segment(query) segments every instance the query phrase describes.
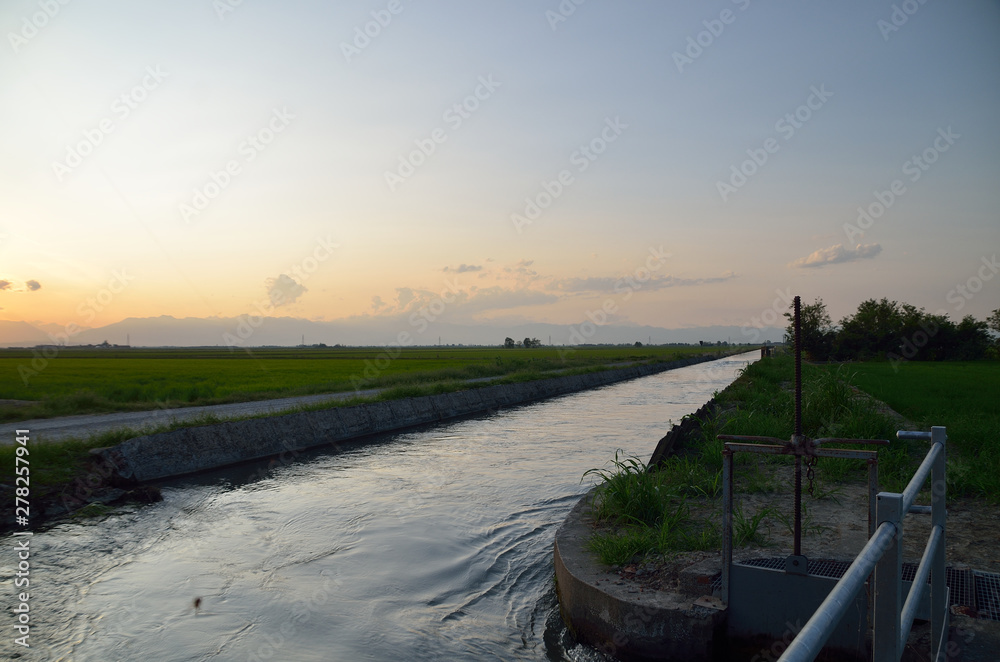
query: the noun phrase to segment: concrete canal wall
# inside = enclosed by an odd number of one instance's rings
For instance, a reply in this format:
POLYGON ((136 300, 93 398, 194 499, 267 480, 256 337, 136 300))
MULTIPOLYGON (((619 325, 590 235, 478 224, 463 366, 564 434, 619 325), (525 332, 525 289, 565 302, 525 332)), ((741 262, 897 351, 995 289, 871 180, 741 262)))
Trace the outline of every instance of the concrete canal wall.
POLYGON ((476 388, 450 393, 297 413, 194 427, 132 438, 116 446, 95 451, 104 461, 112 466, 120 479, 130 482, 141 482, 183 475, 309 448, 456 418, 479 414, 640 377, 718 358, 708 355, 664 363, 632 366, 599 372, 476 388))

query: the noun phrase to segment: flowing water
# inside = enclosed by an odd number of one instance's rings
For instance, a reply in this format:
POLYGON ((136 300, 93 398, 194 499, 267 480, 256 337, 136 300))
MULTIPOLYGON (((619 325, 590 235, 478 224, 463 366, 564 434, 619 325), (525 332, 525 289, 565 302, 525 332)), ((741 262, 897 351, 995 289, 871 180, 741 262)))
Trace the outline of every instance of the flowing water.
MULTIPOLYGON (((164 502, 120 511, 105 518, 57 526, 31 538, 31 649, 13 645, 12 612, 5 610, 0 656, 44 660, 134 660, 155 662, 179 660, 600 660, 599 652, 574 643, 560 620, 553 584, 552 542, 556 528, 593 481, 584 471, 605 466, 619 448, 646 461, 670 424, 698 408, 735 378, 737 370, 756 356, 745 354, 479 417, 385 436, 340 448, 308 453, 262 471, 260 466, 232 469, 164 485, 164 502)), ((16 554, 9 538, 0 566, 10 596, 16 554)))

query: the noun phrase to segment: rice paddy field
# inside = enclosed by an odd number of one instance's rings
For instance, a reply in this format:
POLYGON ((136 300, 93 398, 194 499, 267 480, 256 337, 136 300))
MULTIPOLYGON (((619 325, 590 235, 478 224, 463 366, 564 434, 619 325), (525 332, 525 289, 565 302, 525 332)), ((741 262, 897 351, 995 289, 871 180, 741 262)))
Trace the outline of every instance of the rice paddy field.
POLYGON ((926 430, 933 425, 946 426, 949 439, 949 481, 961 487, 964 492, 985 496, 995 501, 1000 498, 1000 362, 987 360, 970 362, 921 362, 844 364, 840 369, 854 385, 882 401, 926 430))
POLYGON ((247 351, 232 351, 227 348, 62 348, 47 357, 38 350, 0 350, 0 400, 13 401, 0 404, 0 420, 6 421, 74 414, 224 403, 319 393, 412 386, 494 377, 529 379, 551 371, 599 369, 604 366, 624 363, 666 361, 723 349, 718 347, 673 346, 607 347, 471 348, 260 348, 247 351))

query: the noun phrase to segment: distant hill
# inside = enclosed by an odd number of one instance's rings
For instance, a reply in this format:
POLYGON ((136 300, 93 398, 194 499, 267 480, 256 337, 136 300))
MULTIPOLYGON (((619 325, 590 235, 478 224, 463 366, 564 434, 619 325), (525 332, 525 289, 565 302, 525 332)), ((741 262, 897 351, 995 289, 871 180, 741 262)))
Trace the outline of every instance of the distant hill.
POLYGON ((51 342, 50 337, 42 330, 26 322, 20 321, 6 321, 0 320, 0 346, 32 346, 51 342))
MULTIPOLYGON (((130 318, 102 327, 84 330, 70 337, 70 345, 99 344, 106 341, 112 344, 139 346, 259 346, 266 345, 289 346, 308 344, 379 346, 400 344, 421 345, 501 345, 507 336, 519 341, 527 337, 539 339, 543 345, 614 344, 639 342, 656 344, 728 341, 734 343, 782 341, 783 330, 774 328, 742 331, 738 326, 717 326, 671 329, 648 326, 597 326, 587 322, 570 325, 539 323, 483 325, 459 324, 443 321, 427 322, 421 318, 356 317, 330 322, 321 322, 289 317, 245 318, 180 318, 161 316, 148 318, 130 318)), ((34 326, 23 322, 0 322, 0 346, 25 346, 52 342, 49 336, 34 326)))

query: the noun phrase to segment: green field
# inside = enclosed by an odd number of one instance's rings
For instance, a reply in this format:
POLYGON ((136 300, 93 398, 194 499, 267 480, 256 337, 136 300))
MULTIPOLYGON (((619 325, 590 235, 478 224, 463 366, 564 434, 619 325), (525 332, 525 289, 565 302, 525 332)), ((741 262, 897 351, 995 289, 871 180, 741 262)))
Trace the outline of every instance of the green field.
POLYGON ((993 499, 1000 497, 1000 361, 977 361, 973 362, 909 362, 896 365, 885 363, 846 364, 842 367, 855 385, 882 401, 926 430, 932 425, 947 426, 949 453, 949 483, 964 493, 983 495, 993 499))
POLYGON ((28 350, 0 350, 0 399, 34 401, 31 405, 0 404, 0 421, 84 413, 214 404, 319 393, 411 386, 502 376, 527 379, 550 371, 594 368, 609 364, 670 360, 720 349, 693 347, 623 347, 539 348, 265 348, 234 352, 226 348, 168 349, 120 349, 66 348, 50 359, 28 350))

